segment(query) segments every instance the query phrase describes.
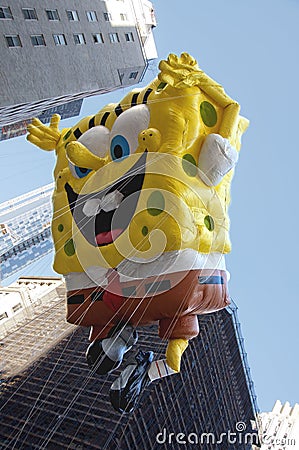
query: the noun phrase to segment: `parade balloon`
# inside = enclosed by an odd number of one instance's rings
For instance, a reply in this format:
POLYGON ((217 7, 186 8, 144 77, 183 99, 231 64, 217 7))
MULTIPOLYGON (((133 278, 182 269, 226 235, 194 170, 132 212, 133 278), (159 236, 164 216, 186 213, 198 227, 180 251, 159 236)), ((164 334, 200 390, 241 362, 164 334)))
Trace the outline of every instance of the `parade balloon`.
POLYGON ((108 104, 97 113, 84 118, 71 128, 59 130, 59 115, 54 115, 49 126, 44 125, 36 118, 29 127, 28 140, 45 150, 55 150, 57 159, 54 175, 56 184, 53 196, 53 211, 52 232, 55 248, 54 270, 64 276, 67 290, 67 322, 91 328, 90 341, 86 356, 89 366, 99 374, 109 373, 121 364, 124 355, 138 340, 136 328, 158 323, 160 337, 168 341, 165 360, 153 361, 152 349, 137 354, 135 363, 126 367, 111 388, 110 396, 113 406, 120 411, 131 411, 136 405, 143 387, 156 378, 179 372, 181 358, 189 340, 196 337, 199 333, 197 315, 213 312, 226 307, 229 303, 225 257, 230 250, 228 206, 230 202, 230 187, 241 144, 241 137, 249 122, 240 115, 240 105, 228 96, 220 85, 204 73, 189 54, 184 53, 180 56, 170 54, 168 59, 160 62, 158 76, 147 87, 132 90, 118 104, 108 104))

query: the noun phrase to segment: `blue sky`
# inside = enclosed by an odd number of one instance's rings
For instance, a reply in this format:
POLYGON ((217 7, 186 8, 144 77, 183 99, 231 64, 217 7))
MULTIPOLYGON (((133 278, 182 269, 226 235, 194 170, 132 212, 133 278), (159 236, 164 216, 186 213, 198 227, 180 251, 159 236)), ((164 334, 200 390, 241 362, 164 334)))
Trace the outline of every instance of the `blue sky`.
MULTIPOLYGON (((196 58, 201 68, 224 87, 227 93, 241 104, 241 113, 250 120, 250 126, 243 138, 243 145, 232 188, 232 202, 230 210, 233 249, 226 262, 231 273, 230 292, 238 307, 246 348, 261 410, 271 410, 276 399, 293 404, 299 401, 298 322, 299 306, 297 262, 298 242, 298 184, 299 150, 297 141, 299 96, 297 90, 299 75, 298 51, 299 33, 299 2, 295 0, 225 0, 173 2, 169 0, 154 1, 158 25, 154 32, 160 60, 166 58, 169 53, 179 53, 186 51, 196 58)), ((0 143, 1 181, 0 198, 1 202, 50 182, 54 161, 54 154, 37 150, 22 137, 0 143)), ((85 100, 82 111, 83 116, 94 113, 107 103, 122 98, 124 92, 119 92, 85 100)), ((156 63, 150 65, 146 81, 156 76, 156 63)), ((74 124, 77 119, 71 119, 60 124, 66 126, 74 124)), ((48 259, 43 269, 51 271, 48 259)))

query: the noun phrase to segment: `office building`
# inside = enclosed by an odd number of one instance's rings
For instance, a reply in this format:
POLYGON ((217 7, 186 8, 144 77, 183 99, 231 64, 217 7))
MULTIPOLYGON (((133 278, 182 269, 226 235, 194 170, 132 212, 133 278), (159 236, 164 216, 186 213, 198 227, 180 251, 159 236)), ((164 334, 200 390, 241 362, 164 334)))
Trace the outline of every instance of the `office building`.
MULTIPOLYGON (((54 310, 57 304, 63 300, 65 295, 65 288, 63 280, 58 277, 22 277, 7 287, 0 287, 0 340, 17 330, 25 323, 42 316, 50 308, 54 310)), ((14 372, 12 366, 18 367, 20 363, 16 355, 21 352, 15 352, 15 358, 10 359, 9 355, 2 354, 2 359, 1 371, 11 376, 14 372), (9 361, 13 362, 8 371, 6 364, 9 361)), ((59 335, 57 328, 57 324, 53 322, 53 326, 56 336, 49 339, 46 337, 49 332, 49 324, 46 325, 47 332, 42 335, 51 346, 58 339, 59 335)), ((24 341, 25 348, 23 350, 28 352, 22 363, 30 364, 30 357, 34 353, 28 344, 28 336, 24 341)), ((70 325, 61 323, 60 326, 60 331, 75 328, 70 325)), ((37 333, 33 333, 38 339, 40 341, 42 337, 37 333)), ((60 314, 64 312, 59 308, 60 314)), ((38 322, 42 324, 43 320, 38 322)))
POLYGON ((52 207, 51 199, 54 186, 52 182, 50 184, 0 204, 0 280, 3 280, 28 266, 53 250, 53 244, 51 233, 52 207))
POLYGON ((1 93, 0 108, 0 127, 13 124, 39 115, 45 110, 93 95, 104 93, 135 84, 142 80, 149 61, 157 56, 152 30, 156 23, 152 2, 145 0, 87 0, 83 2, 49 0, 44 2, 33 0, 29 3, 21 0, 10 0, 0 6, 0 17, 1 31, 0 38, 1 66, 0 89, 1 93))
MULTIPOLYGON (((61 292, 44 301, 42 292, 39 296, 41 304, 40 309, 31 303, 30 317, 23 317, 15 321, 15 328, 8 333, 2 331, 0 353, 2 368, 2 389, 0 397, 1 443, 8 448, 41 449, 109 449, 129 450, 146 449, 157 450, 170 448, 174 450, 199 448, 203 450, 251 450, 251 441, 257 443, 257 437, 250 427, 258 410, 235 307, 199 317, 200 332, 198 337, 192 341, 184 356, 181 373, 152 383, 144 392, 139 405, 131 415, 121 415, 113 410, 109 401, 109 388, 121 371, 102 377, 90 371, 85 360, 85 354, 89 330, 67 324, 64 319, 64 302, 61 283, 54 278, 53 285, 46 288, 61 292)), ((157 326, 151 326, 139 329, 139 340, 135 348, 130 351, 122 366, 132 359, 137 350, 154 350, 156 359, 163 357, 167 345, 157 337, 157 326)), ((48 283, 50 279, 24 278, 18 281, 25 293, 29 288, 33 298, 33 284, 48 283)))
MULTIPOLYGON (((281 401, 277 400, 271 412, 263 412, 258 415, 257 423, 259 432, 261 445, 260 450, 294 450, 299 448, 299 404, 296 403, 292 408, 289 402, 282 404, 281 401)), ((255 446, 253 450, 257 450, 255 446)))

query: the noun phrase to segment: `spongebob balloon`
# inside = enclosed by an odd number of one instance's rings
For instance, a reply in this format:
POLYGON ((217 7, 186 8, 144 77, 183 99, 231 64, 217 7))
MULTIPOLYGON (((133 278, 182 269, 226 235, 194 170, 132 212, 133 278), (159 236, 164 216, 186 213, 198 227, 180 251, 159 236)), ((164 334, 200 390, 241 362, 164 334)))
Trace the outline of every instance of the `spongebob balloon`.
POLYGON ((56 149, 57 162, 54 172, 56 185, 53 197, 54 209, 52 227, 55 249, 54 269, 65 276, 67 291, 67 321, 76 324, 91 327, 90 344, 86 353, 88 365, 99 374, 109 373, 120 365, 124 355, 137 341, 136 327, 158 322, 160 338, 169 340, 165 360, 153 361, 153 351, 139 352, 134 363, 128 365, 111 387, 110 398, 113 406, 119 411, 132 411, 144 387, 154 379, 178 372, 182 355, 191 339, 199 334, 197 316, 226 307, 229 303, 224 255, 230 251, 228 207, 230 200, 230 186, 241 143, 241 136, 248 126, 248 121, 239 115, 240 106, 226 95, 222 87, 204 73, 190 55, 184 53, 179 57, 172 54, 159 64, 160 74, 147 87, 130 92, 117 104, 109 104, 93 116, 86 117, 72 128, 58 131, 59 116, 54 115, 49 127, 34 119, 29 128, 28 140, 46 150, 56 149))

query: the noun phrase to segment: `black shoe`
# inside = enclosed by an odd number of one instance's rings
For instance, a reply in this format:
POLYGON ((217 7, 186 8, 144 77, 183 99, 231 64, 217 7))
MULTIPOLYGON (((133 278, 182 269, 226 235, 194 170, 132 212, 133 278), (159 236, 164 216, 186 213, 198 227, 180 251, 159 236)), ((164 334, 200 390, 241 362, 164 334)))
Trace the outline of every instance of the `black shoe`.
POLYGON ((91 343, 87 350, 86 355, 87 362, 89 367, 98 374, 101 375, 109 373, 119 367, 122 361, 124 354, 131 349, 132 346, 137 342, 138 336, 137 332, 131 325, 118 325, 111 330, 107 338, 101 340, 97 340, 91 343))
POLYGON ((119 377, 115 380, 110 389, 110 401, 115 410, 121 413, 131 413, 139 401, 143 389, 149 385, 151 381, 148 375, 148 371, 154 355, 152 351, 147 352, 139 351, 136 357, 136 363, 132 363, 127 365, 119 377))

